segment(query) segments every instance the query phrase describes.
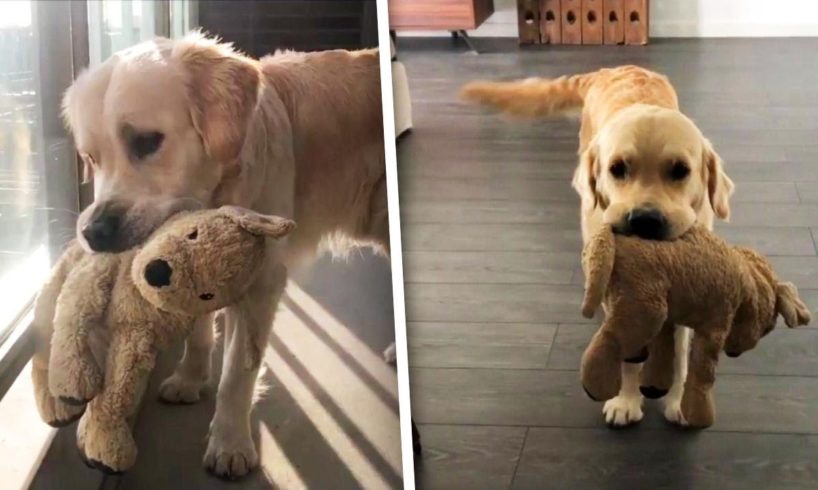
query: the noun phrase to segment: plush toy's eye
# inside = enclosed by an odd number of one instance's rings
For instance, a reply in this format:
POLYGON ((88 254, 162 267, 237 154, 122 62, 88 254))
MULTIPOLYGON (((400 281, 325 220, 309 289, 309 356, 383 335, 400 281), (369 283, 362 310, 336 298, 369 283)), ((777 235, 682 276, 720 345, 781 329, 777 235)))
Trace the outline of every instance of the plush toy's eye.
POLYGON ((209 293, 204 293, 199 295, 199 298, 206 301, 209 300, 213 299, 214 295, 215 294, 209 293))
POLYGON ((196 240, 198 236, 198 230, 196 229, 194 229, 191 233, 187 235, 187 238, 190 240, 196 240))

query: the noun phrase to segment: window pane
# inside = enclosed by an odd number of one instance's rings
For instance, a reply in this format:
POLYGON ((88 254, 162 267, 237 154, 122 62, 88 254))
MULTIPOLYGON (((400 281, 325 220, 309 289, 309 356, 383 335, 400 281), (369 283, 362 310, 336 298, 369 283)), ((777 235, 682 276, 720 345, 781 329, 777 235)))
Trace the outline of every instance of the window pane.
MULTIPOLYGON (((52 255, 72 236, 77 204, 76 168, 72 168, 65 135, 61 130, 57 111, 43 104, 43 83, 55 85, 53 73, 41 74, 41 56, 59 56, 65 53, 44 53, 39 45, 43 38, 37 28, 35 1, 3 1, 0 19, 0 299, 0 341, 13 322, 33 297, 49 269, 52 255), (44 121, 44 115, 56 120, 44 121)), ((50 100, 65 87, 48 86, 50 100)), ((53 67, 64 66, 59 61, 46 60, 53 67)), ((70 46, 70 40, 64 40, 63 45, 70 46)))
POLYGON ((88 2, 90 64, 94 64, 102 62, 115 52, 133 45, 143 40, 151 39, 161 34, 157 28, 157 3, 152 1, 138 0, 105 0, 88 2))

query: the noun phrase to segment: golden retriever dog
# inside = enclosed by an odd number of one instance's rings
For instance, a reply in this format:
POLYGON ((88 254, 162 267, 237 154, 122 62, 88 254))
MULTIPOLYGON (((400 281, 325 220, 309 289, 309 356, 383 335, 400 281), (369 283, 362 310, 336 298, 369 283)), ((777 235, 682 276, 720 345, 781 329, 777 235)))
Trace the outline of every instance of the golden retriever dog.
MULTIPOLYGON (((388 253, 389 236, 378 50, 305 53, 285 52, 254 60, 233 50, 230 45, 194 33, 182 40, 154 39, 113 55, 107 61, 81 74, 63 97, 64 114, 86 168, 93 175, 95 200, 78 218, 77 238, 89 251, 120 251, 138 244, 184 201, 192 207, 232 204, 296 220, 297 228, 286 241, 269 243, 268 258, 280 257, 288 266, 315 253, 322 241, 345 245, 372 245, 388 253)), ((233 478, 245 474, 258 464, 258 454, 251 437, 250 413, 257 374, 286 278, 270 269, 278 260, 267 260, 258 267, 267 269, 243 300, 225 310, 225 357, 203 465, 218 476, 233 478)), ((186 342, 185 353, 174 374, 162 383, 159 396, 170 403, 196 402, 210 374, 210 359, 213 340, 212 318, 202 318, 186 342)))
MULTIPOLYGON (((679 236, 697 222, 712 229, 714 216, 726 220, 730 215, 729 201, 734 185, 724 171, 722 161, 711 144, 691 120, 680 112, 676 93, 667 77, 636 66, 623 66, 590 73, 553 79, 532 79, 508 82, 474 82, 464 87, 463 96, 468 100, 497 108, 511 115, 527 117, 549 116, 581 109, 581 127, 579 135, 579 163, 574 173, 573 186, 581 198, 581 228, 584 242, 603 225, 611 225, 617 233, 636 235, 645 239, 669 240, 679 236)), ((665 418, 675 423, 681 423, 680 401, 686 373, 689 344, 689 328, 675 328, 674 383, 669 392, 639 386, 640 363, 636 362, 623 364, 623 386, 619 396, 605 403, 603 411, 607 423, 617 427, 641 421, 643 394, 655 399, 663 396, 665 418)))

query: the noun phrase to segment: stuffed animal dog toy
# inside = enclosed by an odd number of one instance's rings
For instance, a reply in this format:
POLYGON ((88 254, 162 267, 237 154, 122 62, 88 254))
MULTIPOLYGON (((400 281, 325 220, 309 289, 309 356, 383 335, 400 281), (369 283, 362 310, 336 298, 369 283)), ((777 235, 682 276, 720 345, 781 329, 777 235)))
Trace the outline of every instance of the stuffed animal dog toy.
MULTIPOLYGON (((595 400, 606 400, 614 397, 621 388, 621 362, 627 359, 644 360, 648 355, 646 350, 662 331, 669 330, 671 325, 684 325, 694 329, 689 370, 681 406, 685 421, 692 427, 708 427, 714 422, 715 414, 712 391, 719 354, 724 349, 731 357, 753 348, 761 338, 773 329, 779 313, 790 328, 810 322, 809 310, 800 299, 794 284, 779 282, 767 260, 755 251, 741 247, 731 247, 713 233, 701 227, 695 227, 678 239, 670 242, 650 241, 615 234, 607 227, 589 241, 582 254, 586 280, 582 314, 590 319, 600 304, 604 304, 605 320, 582 356, 581 381, 588 395, 595 400)), ((667 355, 667 342, 663 342, 662 355, 667 355)), ((670 363, 660 359, 659 364, 670 368, 670 363)), ((647 376, 662 378, 655 371, 647 376)))
POLYGON ((282 238, 294 228, 294 222, 278 217, 261 215, 237 207, 223 207, 218 209, 178 213, 161 226, 141 248, 119 254, 86 254, 75 241, 55 266, 36 303, 34 323, 37 334, 37 346, 33 362, 33 378, 37 404, 41 417, 52 426, 63 426, 82 416, 78 429, 78 445, 87 462, 105 472, 120 472, 134 465, 137 449, 126 419, 135 412, 159 350, 190 333, 196 318, 234 303, 240 298, 267 257, 265 237, 282 238))

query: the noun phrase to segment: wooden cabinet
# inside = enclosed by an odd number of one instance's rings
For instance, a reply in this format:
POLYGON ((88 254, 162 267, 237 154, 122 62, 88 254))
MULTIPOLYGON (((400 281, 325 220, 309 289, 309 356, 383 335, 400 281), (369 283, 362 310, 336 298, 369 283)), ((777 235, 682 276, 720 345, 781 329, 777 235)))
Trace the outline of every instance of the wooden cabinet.
POLYGON ((477 29, 494 11, 493 0, 388 0, 390 29, 399 30, 447 30, 452 31, 477 29))

